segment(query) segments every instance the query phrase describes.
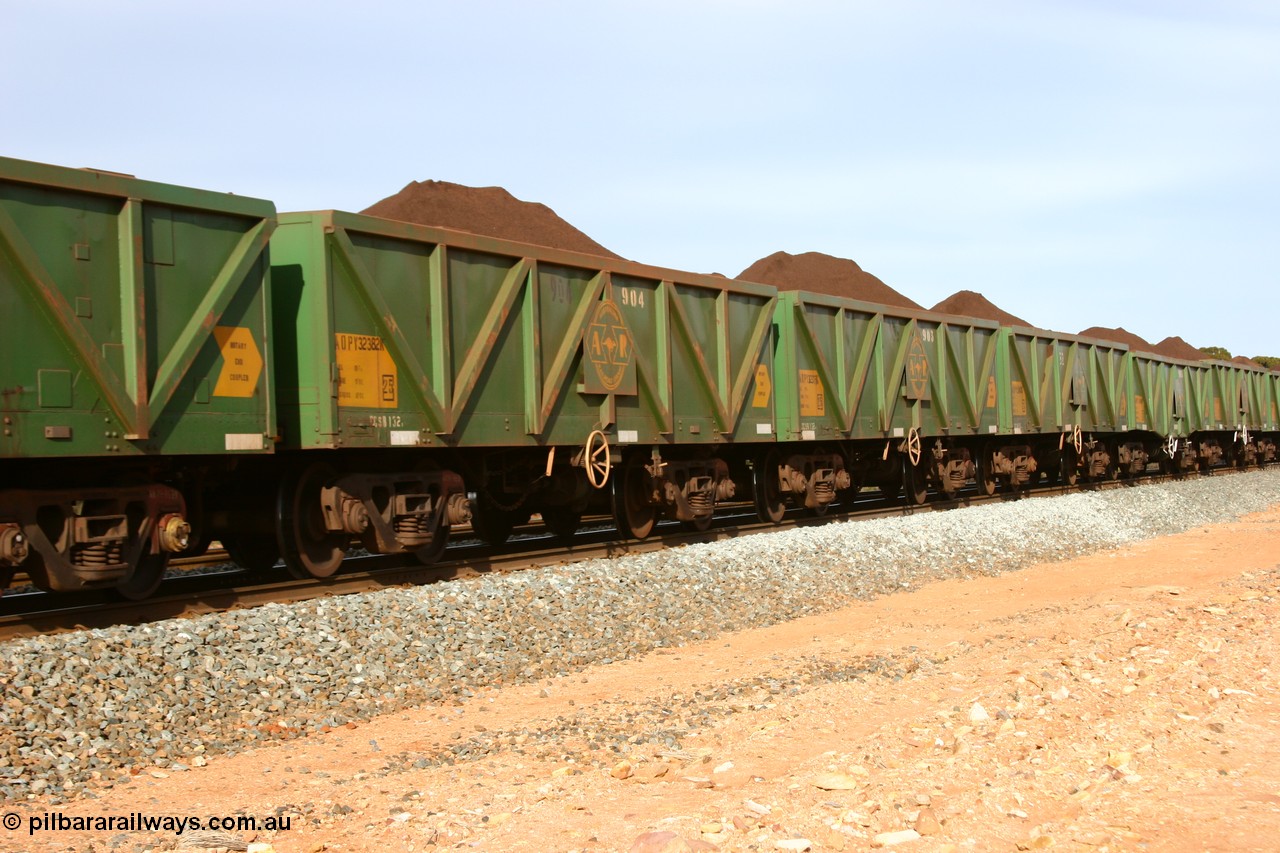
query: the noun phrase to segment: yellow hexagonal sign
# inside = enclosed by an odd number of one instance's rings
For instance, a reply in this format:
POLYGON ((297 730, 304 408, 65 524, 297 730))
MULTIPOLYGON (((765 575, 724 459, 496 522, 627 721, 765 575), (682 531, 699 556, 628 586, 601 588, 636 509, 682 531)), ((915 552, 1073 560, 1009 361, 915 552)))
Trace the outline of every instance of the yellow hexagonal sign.
POLYGON ((263 360, 251 330, 246 327, 233 327, 219 326, 214 328, 214 335, 223 359, 223 363, 212 396, 227 397, 249 397, 254 394, 263 365, 263 360))

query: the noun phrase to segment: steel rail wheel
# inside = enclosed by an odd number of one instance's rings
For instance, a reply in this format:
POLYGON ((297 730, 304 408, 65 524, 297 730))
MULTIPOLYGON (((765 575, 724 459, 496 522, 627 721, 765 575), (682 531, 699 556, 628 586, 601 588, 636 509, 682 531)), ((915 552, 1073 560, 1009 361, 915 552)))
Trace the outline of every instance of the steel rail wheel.
POLYGON ((830 511, 834 501, 826 503, 820 503, 816 506, 807 508, 808 513, 814 517, 825 517, 830 511))
POLYGON ((753 467, 753 491, 755 506, 758 516, 762 521, 774 524, 781 524, 786 510, 786 498, 779 485, 779 473, 778 454, 776 450, 770 449, 759 454, 753 467))
POLYGON ((474 504, 471 524, 474 534, 490 545, 497 546, 505 543, 509 538, 514 527, 528 519, 528 515, 524 514, 522 519, 517 511, 502 510, 493 500, 481 496, 474 504))
POLYGON ((224 534, 219 538, 231 561, 245 569, 253 571, 269 571, 280 561, 280 551, 276 536, 256 533, 248 534, 224 534))
POLYGON ((563 543, 568 543, 576 533, 581 523, 582 511, 569 506, 548 506, 541 509, 544 528, 563 543))
POLYGON ((432 565, 439 561, 444 554, 446 549, 451 528, 448 524, 440 523, 433 533, 432 540, 429 544, 422 547, 413 552, 415 559, 423 565, 428 566, 432 565))
POLYGON ((620 534, 643 540, 649 536, 656 522, 657 508, 649 502, 649 475, 640 460, 634 458, 625 464, 618 476, 613 477, 612 498, 616 526, 620 534))
POLYGON ((324 463, 315 463, 285 478, 279 490, 277 505, 278 542, 282 558, 290 574, 300 579, 331 577, 343 562, 350 538, 347 534, 328 531, 326 527, 320 492, 336 478, 332 469, 324 463))
POLYGON ((979 454, 977 461, 977 470, 975 478, 979 494, 988 497, 994 495, 997 487, 997 483, 994 471, 994 461, 993 454, 988 450, 983 449, 979 454))
POLYGON ((909 456, 903 456, 904 480, 908 502, 918 505, 926 503, 928 493, 927 480, 927 473, 920 465, 911 463, 909 456))
POLYGON ((161 584, 167 567, 169 554, 164 553, 142 555, 134 569, 128 578, 115 586, 114 591, 119 597, 131 601, 142 601, 152 596, 161 584))
POLYGON ((704 532, 710 528, 714 517, 714 513, 703 516, 696 516, 690 520, 682 522, 682 526, 689 530, 699 532, 704 532))

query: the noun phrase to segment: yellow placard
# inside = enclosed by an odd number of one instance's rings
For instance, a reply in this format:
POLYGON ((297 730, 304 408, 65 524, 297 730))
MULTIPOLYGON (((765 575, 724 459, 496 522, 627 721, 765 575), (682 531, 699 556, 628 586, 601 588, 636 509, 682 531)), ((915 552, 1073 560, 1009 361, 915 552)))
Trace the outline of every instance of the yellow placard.
POLYGON ((768 367, 762 363, 757 365, 755 377, 756 385, 752 403, 752 408, 764 408, 768 406, 771 394, 771 382, 768 367))
POLYGON ((1026 392, 1023 384, 1019 381, 1014 381, 1011 383, 1012 395, 1012 410, 1014 416, 1026 416, 1028 412, 1026 392))
POLYGON ((1134 418, 1136 423, 1145 424, 1147 421, 1145 396, 1139 395, 1135 395, 1134 402, 1134 418))
POLYGON ((825 401, 824 390, 818 372, 813 370, 799 370, 798 375, 798 384, 800 408, 800 414, 804 417, 820 417, 825 415, 825 401))
POLYGON ((263 365, 262 357, 250 329, 246 327, 236 327, 216 326, 214 330, 215 339, 222 356, 223 363, 213 391, 212 396, 246 398, 254 394, 263 365))
POLYGON ((997 401, 997 386, 995 376, 990 376, 988 380, 987 393, 986 408, 995 408, 997 401))
POLYGON ((337 333, 335 337, 335 353, 338 370, 338 405, 342 407, 393 408, 398 407, 398 377, 395 362, 387 352, 382 339, 377 336, 337 333))

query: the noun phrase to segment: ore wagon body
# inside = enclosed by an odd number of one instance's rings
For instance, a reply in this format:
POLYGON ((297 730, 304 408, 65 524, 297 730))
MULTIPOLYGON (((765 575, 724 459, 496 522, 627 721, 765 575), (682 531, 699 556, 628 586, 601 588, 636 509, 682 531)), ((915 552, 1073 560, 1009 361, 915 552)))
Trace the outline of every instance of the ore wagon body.
POLYGON ((0 315, 6 319, 0 352, 3 423, 0 451, 0 574, 21 566, 39 584, 57 590, 122 583, 129 594, 146 594, 158 581, 167 555, 189 547, 188 499, 198 503, 228 467, 228 457, 271 454, 276 430, 271 358, 267 247, 276 219, 270 202, 149 182, 100 171, 69 169, 0 158, 0 315))
POLYGON ((732 495, 732 482, 722 447, 774 441, 773 401, 767 392, 775 293, 772 288, 340 212, 284 214, 272 244, 283 447, 298 452, 287 509, 297 518, 280 532, 286 559, 317 575, 331 571, 352 534, 379 551, 435 549, 449 526, 467 520, 466 493, 473 526, 492 542, 505 539, 512 526, 537 511, 557 533, 570 534, 591 501, 614 501, 631 532, 643 535, 663 513, 698 526, 709 522, 716 502, 732 495), (328 534, 324 547, 308 549, 303 540, 317 528, 328 534))
POLYGON ((195 553, 217 536, 240 565, 321 578, 336 571, 351 545, 434 561, 458 524, 494 544, 536 513, 557 537, 571 537, 585 513, 610 514, 622 536, 646 537, 663 518, 705 530, 719 506, 751 504, 763 520, 778 522, 790 508, 818 515, 849 504, 861 487, 920 503, 937 494, 1016 492, 1044 479, 1099 481, 1140 475, 1154 465, 1173 473, 1275 462, 1280 431, 1280 374, 1239 363, 1166 359, 1100 340, 795 291, 341 212, 276 213, 271 202, 0 158, 0 400, 0 581, 20 570, 45 589, 112 587, 137 598, 156 588, 170 553, 195 553))
POLYGON ((810 445, 837 451, 831 466, 848 470, 852 488, 874 485, 887 492, 896 492, 904 483, 911 494, 920 495, 930 483, 952 494, 973 474, 980 447, 999 429, 995 389, 1000 326, 993 322, 942 315, 796 291, 779 294, 778 320, 781 344, 777 350, 775 374, 786 377, 778 391, 779 440, 794 443, 779 452, 783 464, 794 468, 813 455, 810 445))

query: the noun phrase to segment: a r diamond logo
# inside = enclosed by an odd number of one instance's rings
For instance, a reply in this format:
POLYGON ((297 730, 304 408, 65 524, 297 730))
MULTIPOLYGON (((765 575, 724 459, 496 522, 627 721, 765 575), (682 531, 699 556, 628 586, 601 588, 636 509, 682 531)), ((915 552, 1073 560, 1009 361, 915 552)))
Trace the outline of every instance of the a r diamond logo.
POLYGON ((585 333, 583 344, 588 367, 585 373, 585 390, 590 393, 636 394, 634 350, 634 341, 617 305, 612 299, 605 299, 599 304, 585 333))

